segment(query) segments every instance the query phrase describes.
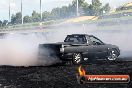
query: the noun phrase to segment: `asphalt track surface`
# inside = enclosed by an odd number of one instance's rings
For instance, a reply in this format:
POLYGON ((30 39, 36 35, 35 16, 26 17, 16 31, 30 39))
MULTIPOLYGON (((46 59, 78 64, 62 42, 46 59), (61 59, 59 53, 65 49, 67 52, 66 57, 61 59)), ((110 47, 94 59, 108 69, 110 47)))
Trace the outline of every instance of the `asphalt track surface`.
MULTIPOLYGON (((77 80, 76 75, 78 72, 78 70, 77 70, 79 66, 77 65, 71 65, 55 64, 57 65, 47 66, 42 66, 26 67, 22 67, 4 66, 0 66, 0 88, 131 88, 132 84, 132 80, 127 84, 83 84, 85 85, 78 84, 77 80)), ((132 79, 132 61, 126 61, 118 60, 114 62, 101 61, 89 62, 82 63, 84 64, 82 65, 86 71, 87 74, 115 74, 128 74, 132 79)))

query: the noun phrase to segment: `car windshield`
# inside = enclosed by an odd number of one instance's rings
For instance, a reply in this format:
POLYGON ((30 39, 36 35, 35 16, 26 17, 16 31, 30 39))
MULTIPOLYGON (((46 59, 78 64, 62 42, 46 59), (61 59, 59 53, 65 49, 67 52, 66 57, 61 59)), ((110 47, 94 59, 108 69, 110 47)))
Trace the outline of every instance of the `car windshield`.
POLYGON ((89 37, 92 42, 97 44, 100 45, 104 44, 102 41, 95 37, 91 36, 92 37, 89 37))

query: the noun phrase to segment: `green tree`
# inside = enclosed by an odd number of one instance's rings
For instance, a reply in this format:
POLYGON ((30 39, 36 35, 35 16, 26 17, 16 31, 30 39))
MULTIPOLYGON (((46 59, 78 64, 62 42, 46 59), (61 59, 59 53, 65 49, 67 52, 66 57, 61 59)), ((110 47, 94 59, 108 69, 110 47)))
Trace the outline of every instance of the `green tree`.
MULTIPOLYGON (((84 3, 86 3, 85 0, 78 0, 78 5, 79 7, 83 6, 84 3)), ((77 0, 73 0, 72 3, 73 7, 74 5, 76 9, 77 0)))
POLYGON ((21 16, 22 18, 21 12, 17 12, 19 13, 16 13, 16 15, 12 15, 11 19, 11 23, 14 24, 20 24, 22 21, 21 16))
POLYGON ((85 2, 82 6, 83 11, 83 15, 91 15, 90 12, 90 5, 89 4, 85 2))
POLYGON ((111 8, 110 7, 109 3, 108 3, 104 5, 101 10, 102 12, 102 14, 107 13, 109 13, 111 8))
MULTIPOLYGON (((42 13, 42 21, 54 20, 59 19, 74 17, 76 16, 76 12, 77 0, 73 0, 72 3, 67 6, 57 7, 58 8, 53 8, 51 12, 46 11, 42 13)), ((87 0, 78 0, 79 12, 80 15, 98 16, 104 14, 104 13, 108 13, 110 11, 110 7, 108 2, 106 5, 102 6, 102 2, 101 4, 100 0, 92 0, 92 4, 89 4, 85 1, 87 0)), ((35 11, 33 11, 31 17, 29 16, 24 16, 23 21, 24 19, 24 23, 37 22, 41 21, 40 17, 40 13, 38 13, 35 11)), ((20 12, 19 12, 14 15, 12 15, 11 20, 11 24, 17 24, 21 23, 21 16, 22 16, 20 12)))
POLYGON ((46 11, 42 13, 42 19, 43 21, 47 21, 51 19, 51 13, 46 11))
POLYGON ((42 19, 40 19, 40 14, 35 11, 33 11, 32 16, 32 21, 34 22, 38 22, 42 19))
MULTIPOLYGON (((86 0, 78 0, 78 7, 80 16, 82 13, 83 15, 86 10, 87 8, 88 3, 86 2, 84 1, 86 0), (85 11, 84 11, 84 10, 85 10, 85 11)), ((77 0, 73 0, 72 5, 74 12, 75 16, 76 14, 76 12, 77 0)))
POLYGON ((91 10, 93 11, 93 15, 97 16, 100 15, 101 12, 100 12, 102 4, 99 0, 92 0, 92 5, 91 10))
POLYGON ((16 15, 15 17, 14 13, 11 17, 11 24, 15 24, 16 15))
POLYGON ((59 19, 60 17, 60 13, 61 9, 58 7, 53 9, 52 9, 51 13, 52 19, 59 19))
POLYGON ((65 18, 69 17, 69 11, 67 6, 63 6, 60 11, 60 16, 61 18, 65 18))
POLYGON ((2 21, 0 19, 0 27, 2 27, 2 21))
POLYGON ((2 24, 3 27, 7 26, 8 22, 8 20, 4 20, 2 24))
POLYGON ((19 13, 16 13, 16 23, 18 24, 22 22, 21 16, 22 18, 21 12, 17 12, 19 13))
POLYGON ((28 23, 32 22, 32 18, 31 17, 27 15, 28 16, 24 16, 23 21, 24 23, 28 23))

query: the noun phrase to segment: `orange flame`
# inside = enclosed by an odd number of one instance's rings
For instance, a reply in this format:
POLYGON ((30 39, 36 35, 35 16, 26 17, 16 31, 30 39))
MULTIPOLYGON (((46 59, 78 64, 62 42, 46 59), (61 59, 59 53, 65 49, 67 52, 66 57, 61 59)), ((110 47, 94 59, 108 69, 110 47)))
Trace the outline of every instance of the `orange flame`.
POLYGON ((83 66, 79 66, 78 71, 79 71, 79 75, 82 76, 86 75, 85 74, 85 70, 81 67, 83 66))

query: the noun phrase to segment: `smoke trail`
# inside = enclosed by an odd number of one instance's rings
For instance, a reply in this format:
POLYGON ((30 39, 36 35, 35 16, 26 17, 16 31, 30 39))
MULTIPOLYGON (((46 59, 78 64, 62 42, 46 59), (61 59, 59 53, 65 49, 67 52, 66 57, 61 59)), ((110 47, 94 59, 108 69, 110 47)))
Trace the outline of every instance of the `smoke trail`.
MULTIPOLYGON (((45 59, 47 58, 42 58, 44 59, 40 61, 38 57, 38 46, 40 43, 44 43, 46 42, 46 38, 44 33, 31 33, 23 34, 19 34, 15 33, 17 34, 6 34, 6 37, 1 39, 0 40, 0 65, 5 65, 22 66, 26 66, 43 65, 49 65, 55 63, 56 63, 57 60, 54 60, 53 56, 52 58, 45 59)), ((46 50, 43 52, 48 53, 50 52, 46 50)))

